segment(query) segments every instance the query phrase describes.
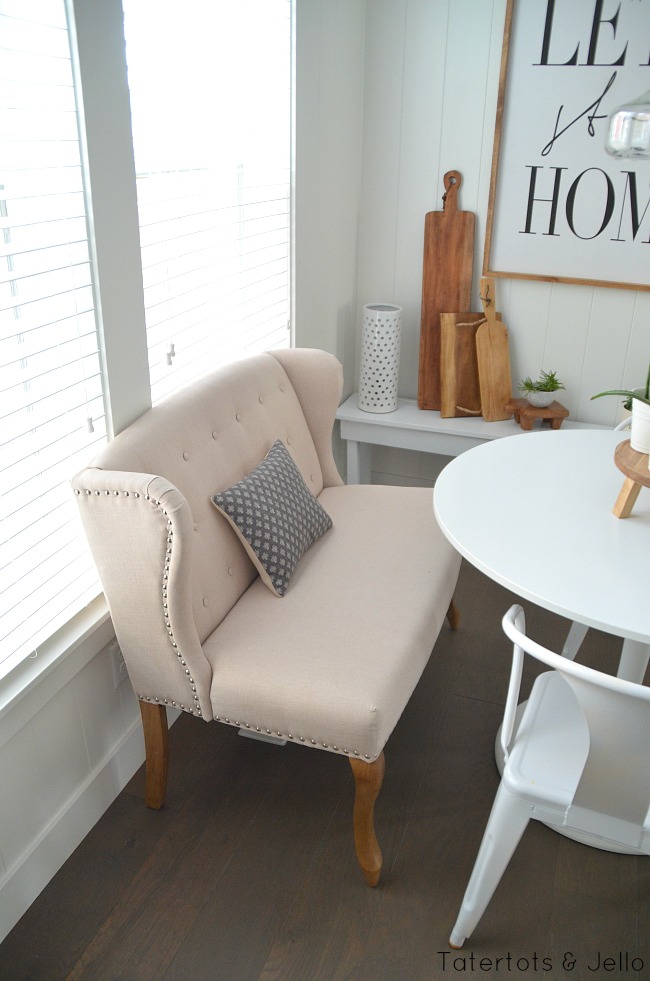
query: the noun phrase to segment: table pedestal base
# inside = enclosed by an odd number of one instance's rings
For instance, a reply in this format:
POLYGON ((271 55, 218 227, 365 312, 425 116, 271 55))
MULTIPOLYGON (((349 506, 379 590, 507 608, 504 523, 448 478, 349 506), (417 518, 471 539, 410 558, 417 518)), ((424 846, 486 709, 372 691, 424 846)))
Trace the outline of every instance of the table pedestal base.
POLYGON ((621 656, 617 673, 617 677, 634 682, 638 684, 642 684, 650 658, 650 645, 629 639, 623 641, 621 656))

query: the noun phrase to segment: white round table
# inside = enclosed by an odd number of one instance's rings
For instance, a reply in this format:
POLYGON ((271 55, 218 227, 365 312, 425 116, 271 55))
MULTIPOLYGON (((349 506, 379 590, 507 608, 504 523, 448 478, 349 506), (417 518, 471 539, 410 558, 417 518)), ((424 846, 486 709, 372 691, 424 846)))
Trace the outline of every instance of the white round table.
MULTIPOLYGON (((434 490, 434 510, 443 533, 464 557, 484 573, 518 595, 580 624, 598 628, 624 639, 618 675, 641 683, 650 655, 650 595, 648 571, 650 560, 650 489, 642 489, 630 517, 620 520, 611 513, 625 477, 614 463, 614 450, 626 435, 612 430, 554 431, 542 430, 499 439, 467 451, 450 462, 438 477, 434 490)), ((591 835, 553 828, 581 842, 614 851, 638 853, 637 849, 604 845, 591 835)), ((499 769, 504 768, 498 734, 495 748, 499 769)))
POLYGON ((573 621, 622 637, 624 641, 619 676, 641 682, 650 654, 650 489, 643 488, 630 517, 619 520, 611 513, 625 478, 614 462, 615 447, 627 437, 618 430, 540 430, 495 440, 462 453, 448 464, 437 479, 434 490, 434 510, 442 531, 459 552, 481 571, 516 594, 573 621))

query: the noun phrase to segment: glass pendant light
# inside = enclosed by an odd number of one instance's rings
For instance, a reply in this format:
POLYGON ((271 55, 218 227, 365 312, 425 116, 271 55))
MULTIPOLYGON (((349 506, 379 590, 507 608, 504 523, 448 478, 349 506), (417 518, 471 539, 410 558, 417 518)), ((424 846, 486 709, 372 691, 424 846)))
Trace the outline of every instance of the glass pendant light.
POLYGON ((615 109, 609 117, 605 148, 611 154, 618 157, 650 157, 650 89, 637 99, 615 109))

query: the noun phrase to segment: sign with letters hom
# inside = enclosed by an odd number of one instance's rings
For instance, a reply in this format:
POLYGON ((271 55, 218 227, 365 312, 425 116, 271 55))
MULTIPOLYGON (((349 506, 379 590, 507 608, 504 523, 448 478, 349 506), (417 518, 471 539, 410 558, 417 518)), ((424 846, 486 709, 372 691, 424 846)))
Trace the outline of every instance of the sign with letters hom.
POLYGON ((615 107, 638 98, 650 88, 650 0, 508 0, 506 15, 484 261, 484 275, 592 284, 620 288, 650 290, 650 158, 613 158, 605 149, 607 118, 615 107))

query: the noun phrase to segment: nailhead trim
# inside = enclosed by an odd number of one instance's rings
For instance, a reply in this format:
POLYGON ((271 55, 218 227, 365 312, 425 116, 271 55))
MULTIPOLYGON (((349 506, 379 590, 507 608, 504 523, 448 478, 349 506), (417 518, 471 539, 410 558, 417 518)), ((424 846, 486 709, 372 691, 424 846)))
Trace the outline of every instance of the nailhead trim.
MULTIPOLYGON (((196 704, 187 706, 174 700, 162 699, 142 693, 136 693, 139 700, 151 703, 169 705, 202 718, 202 711, 199 705, 200 700, 197 691, 196 684, 174 638, 173 631, 169 618, 167 589, 173 542, 173 523, 159 501, 151 498, 149 494, 143 494, 143 500, 156 506, 167 520, 167 544, 162 579, 162 611, 165 625, 170 639, 170 643, 180 663, 193 694, 192 701, 196 704)), ((132 495, 129 491, 124 490, 120 494, 126 498, 132 495)), ((87 488, 83 493, 87 496, 91 496, 93 492, 87 488)), ((111 495, 119 497, 120 490, 113 490, 111 495)), ((75 488, 75 495, 81 495, 83 490, 75 488)), ((140 499, 140 493, 134 492, 132 496, 136 499, 140 499)), ((101 496, 101 491, 95 489, 94 496, 101 496)), ((110 496, 111 491, 105 490, 103 495, 110 496)))
MULTIPOLYGON (((167 519, 168 532, 166 553, 162 579, 162 603, 164 622, 170 638, 171 645, 185 670, 193 694, 194 703, 199 703, 195 681, 192 677, 184 659, 175 642, 168 612, 168 603, 167 588, 173 541, 173 522, 169 519, 167 511, 163 509, 159 501, 154 500, 146 493, 142 498, 147 502, 151 501, 167 519)), ((293 740, 297 739, 304 744, 307 740, 313 747, 319 745, 317 740, 300 735, 296 737, 292 732, 285 735, 279 731, 273 733, 267 727, 266 734, 293 740)), ((184 705, 167 699, 162 699, 163 704, 171 706, 200 717, 202 712, 198 704, 193 707, 184 705)), ((221 721, 239 728, 244 727, 248 729, 254 728, 258 732, 263 732, 262 727, 254 726, 247 722, 242 723, 225 718, 215 716, 215 721, 221 721)), ((321 743, 319 747, 336 752, 341 752, 345 755, 358 757, 362 754, 357 750, 340 749, 336 746, 321 743)), ((141 700, 160 704, 161 700, 157 697, 138 693, 137 697, 141 700)), ((364 759, 371 761, 369 754, 364 754, 364 759)), ((140 498, 139 493, 133 493, 134 498, 140 498)), ((123 496, 128 497, 130 492, 124 491, 123 496)), ((114 496, 119 496, 119 491, 113 491, 114 496)), ((81 494, 81 490, 75 489, 77 495, 81 494)), ((86 489, 85 494, 90 495, 91 491, 86 489)), ((106 490, 105 494, 110 496, 110 491, 106 490)), ((100 491, 95 491, 95 495, 100 495, 100 491)))
MULTIPOLYGON (((358 757, 362 755, 359 750, 350 750, 333 745, 324 743, 320 743, 315 739, 291 733, 283 733, 279 731, 273 731, 268 728, 263 728, 248 722, 242 722, 225 717, 215 716, 213 720, 240 728, 252 729, 256 732, 294 741, 297 740, 303 743, 307 742, 314 746, 346 755, 358 757)), ((372 757, 367 754, 362 754, 365 760, 371 761, 372 757)))
MULTIPOLYGON (((196 685, 184 658, 174 638, 173 629, 169 620, 167 587, 173 544, 173 523, 167 512, 158 501, 153 501, 154 505, 160 509, 162 515, 167 519, 167 534, 166 541, 167 545, 163 570, 162 583, 162 609, 164 621, 170 638, 170 642, 182 667, 193 693, 196 693, 196 685)), ((187 707, 182 704, 178 706, 181 710, 201 716, 202 712, 198 705, 199 699, 198 694, 193 694, 193 700, 196 704, 192 707, 187 707)), ((173 701, 172 706, 176 707, 173 701)))

